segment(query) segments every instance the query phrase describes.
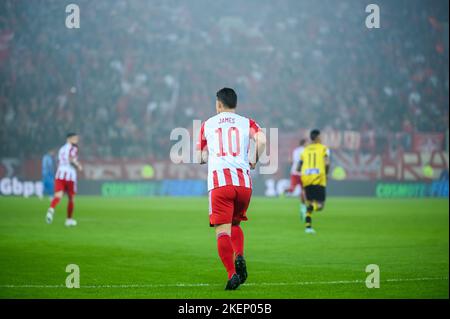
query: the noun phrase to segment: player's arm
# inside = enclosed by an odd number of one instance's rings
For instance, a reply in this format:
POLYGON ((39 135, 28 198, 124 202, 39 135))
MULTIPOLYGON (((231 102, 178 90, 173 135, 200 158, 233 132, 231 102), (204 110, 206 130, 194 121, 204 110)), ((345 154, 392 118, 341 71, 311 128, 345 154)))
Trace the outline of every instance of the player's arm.
POLYGON ((266 136, 262 130, 259 130, 259 131, 252 135, 252 139, 255 141, 255 145, 256 149, 254 158, 250 160, 250 169, 254 169, 264 151, 265 151, 267 140, 266 136))
POLYGON ((83 169, 82 165, 81 164, 78 160, 77 158, 71 158, 70 161, 70 163, 74 166, 80 171, 84 170, 83 169))
POLYGON ((301 171, 303 164, 304 156, 304 152, 302 152, 300 156, 300 159, 297 166, 297 172, 301 172, 301 171))
POLYGON ((204 128, 204 124, 203 122, 200 131, 196 149, 196 155, 197 163, 204 164, 208 163, 207 162, 208 156, 207 141, 205 135, 204 128))
POLYGON ((197 154, 197 161, 201 164, 205 164, 207 163, 208 155, 208 151, 206 150, 201 150, 203 151, 198 151, 197 154))
POLYGON ((325 155, 324 159, 325 163, 325 171, 327 176, 328 176, 330 165, 330 152, 328 148, 325 151, 325 155))
POLYGON ((301 172, 302 167, 303 163, 303 162, 301 159, 298 163, 297 168, 296 167, 297 172, 301 172))
POLYGON ((204 150, 197 148, 195 153, 196 159, 196 163, 202 164, 206 164, 208 159, 208 152, 207 148, 203 149, 204 150))
POLYGON ((75 148, 73 148, 70 152, 69 156, 69 160, 70 164, 74 166, 74 167, 80 171, 84 170, 81 164, 78 159, 77 153, 77 149, 75 148))

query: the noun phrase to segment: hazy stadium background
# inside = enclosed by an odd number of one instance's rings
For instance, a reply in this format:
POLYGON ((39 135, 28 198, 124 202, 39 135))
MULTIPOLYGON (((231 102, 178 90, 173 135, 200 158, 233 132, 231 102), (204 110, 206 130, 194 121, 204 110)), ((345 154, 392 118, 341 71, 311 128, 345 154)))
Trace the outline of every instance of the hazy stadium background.
POLYGON ((224 86, 234 87, 239 95, 239 113, 255 118, 263 127, 278 127, 280 136, 280 168, 277 175, 257 177, 257 194, 274 194, 288 176, 290 151, 307 130, 314 127, 324 129, 327 142, 333 150, 333 167, 344 167, 347 178, 337 187, 330 187, 330 193, 338 195, 395 196, 448 196, 448 36, 448 1, 376 1, 381 10, 381 29, 367 29, 364 24, 366 1, 280 1, 275 8, 272 1, 75 1, 80 7, 81 29, 65 28, 65 7, 71 1, 5 1, 0 4, 0 107, 1 113, 0 178, 11 178, 2 184, 2 194, 13 193, 12 178, 24 181, 40 181, 40 160, 45 151, 62 145, 66 131, 76 130, 82 137, 80 155, 86 166, 78 187, 81 194, 126 195, 194 195, 205 194, 204 169, 188 165, 173 165, 168 158, 169 149, 175 142, 169 140, 170 131, 177 126, 192 129, 192 119, 207 119, 214 111, 214 92, 224 86), (143 165, 152 165, 155 176, 142 174, 143 165), (432 176, 424 175, 424 166, 432 166, 432 176), (447 182, 439 185, 429 184, 440 179, 447 182), (127 180, 127 187, 113 183, 127 180))

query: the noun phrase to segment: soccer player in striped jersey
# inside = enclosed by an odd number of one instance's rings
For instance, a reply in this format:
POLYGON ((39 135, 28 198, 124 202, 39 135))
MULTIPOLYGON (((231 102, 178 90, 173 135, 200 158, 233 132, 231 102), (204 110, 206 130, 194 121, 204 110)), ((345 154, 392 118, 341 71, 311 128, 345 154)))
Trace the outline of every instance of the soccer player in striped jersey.
POLYGON ((304 221, 306 217, 306 213, 307 211, 305 194, 302 183, 300 173, 297 169, 301 158, 301 154, 302 154, 305 148, 307 141, 303 138, 299 140, 299 145, 293 150, 292 155, 291 175, 290 178, 290 187, 284 192, 291 195, 295 190, 298 185, 300 188, 300 213, 302 221, 304 221))
POLYGON ((52 223, 55 209, 64 194, 67 193, 69 199, 67 209, 67 218, 65 222, 65 226, 76 226, 77 222, 73 219, 74 199, 77 188, 77 170, 82 171, 82 166, 78 160, 78 146, 79 136, 75 133, 69 133, 66 140, 66 144, 59 149, 58 156, 58 167, 55 176, 55 181, 54 196, 50 206, 47 211, 46 218, 47 223, 52 223))
POLYGON ((244 235, 239 222, 247 220, 246 212, 250 202, 252 191, 252 182, 249 169, 254 169, 259 158, 265 148, 266 142, 266 136, 256 122, 251 119, 236 114, 237 96, 234 90, 230 88, 223 88, 216 93, 216 109, 217 114, 202 123, 197 149, 199 162, 203 164, 208 163, 209 218, 210 226, 215 228, 218 252, 228 274, 228 280, 225 290, 234 290, 247 279, 247 271, 244 256, 244 235), (256 149, 254 156, 249 154, 251 140, 255 141, 256 149))

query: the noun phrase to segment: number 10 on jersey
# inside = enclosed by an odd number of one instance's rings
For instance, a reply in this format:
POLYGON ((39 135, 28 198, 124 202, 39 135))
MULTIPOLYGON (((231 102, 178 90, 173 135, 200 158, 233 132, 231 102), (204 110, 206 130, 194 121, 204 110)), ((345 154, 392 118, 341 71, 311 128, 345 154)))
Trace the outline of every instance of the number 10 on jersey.
POLYGON ((220 157, 230 155, 235 157, 240 155, 240 144, 239 131, 237 127, 230 127, 228 130, 227 134, 228 142, 228 153, 224 151, 223 142, 223 132, 222 128, 217 128, 215 131, 216 135, 217 133, 219 149, 216 157, 220 157), (234 139, 233 137, 234 134, 234 139))

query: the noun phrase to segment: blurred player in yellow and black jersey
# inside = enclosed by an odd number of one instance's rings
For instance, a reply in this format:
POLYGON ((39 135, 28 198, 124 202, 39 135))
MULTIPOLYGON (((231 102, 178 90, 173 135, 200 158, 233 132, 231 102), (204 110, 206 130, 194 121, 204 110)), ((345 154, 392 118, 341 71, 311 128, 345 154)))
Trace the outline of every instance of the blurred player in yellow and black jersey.
POLYGON ((326 198, 326 189, 329 166, 330 151, 326 146, 321 143, 320 132, 319 130, 312 130, 310 133, 311 142, 302 152, 298 168, 301 173, 301 177, 306 197, 307 210, 305 219, 306 229, 305 228, 306 233, 316 233, 312 227, 312 213, 323 209, 326 198))

